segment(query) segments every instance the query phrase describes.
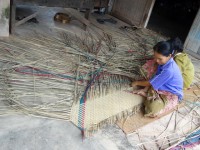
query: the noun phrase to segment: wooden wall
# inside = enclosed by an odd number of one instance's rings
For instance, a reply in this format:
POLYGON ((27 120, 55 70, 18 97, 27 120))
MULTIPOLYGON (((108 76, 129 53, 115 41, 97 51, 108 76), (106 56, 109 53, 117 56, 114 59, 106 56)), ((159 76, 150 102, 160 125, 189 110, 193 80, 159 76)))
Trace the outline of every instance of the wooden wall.
POLYGON ((53 7, 66 7, 70 8, 68 7, 75 8, 93 8, 94 6, 94 0, 14 0, 15 4, 19 4, 34 5, 44 6, 53 7))
POLYGON ((95 3, 94 4, 95 7, 108 7, 109 0, 94 0, 95 3))
POLYGON ((187 50, 189 52, 194 53, 192 54, 198 55, 199 59, 200 57, 200 10, 199 10, 194 21, 192 26, 190 30, 184 45, 186 51, 187 50))
POLYGON ((126 22, 126 23, 140 27, 145 27, 151 13, 151 11, 155 2, 155 0, 115 0, 114 3, 112 11, 112 15, 113 15, 118 18, 126 22))
POLYGON ((0 0, 0 37, 5 37, 9 36, 9 26, 10 10, 10 0, 0 0))

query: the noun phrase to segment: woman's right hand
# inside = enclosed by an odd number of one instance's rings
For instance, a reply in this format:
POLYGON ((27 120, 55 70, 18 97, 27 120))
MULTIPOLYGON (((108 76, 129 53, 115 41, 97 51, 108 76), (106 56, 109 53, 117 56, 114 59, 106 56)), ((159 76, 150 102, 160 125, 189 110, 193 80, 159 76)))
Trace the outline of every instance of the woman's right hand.
POLYGON ((133 93, 136 94, 146 97, 147 95, 148 87, 145 87, 145 88, 137 90, 133 90, 133 93))

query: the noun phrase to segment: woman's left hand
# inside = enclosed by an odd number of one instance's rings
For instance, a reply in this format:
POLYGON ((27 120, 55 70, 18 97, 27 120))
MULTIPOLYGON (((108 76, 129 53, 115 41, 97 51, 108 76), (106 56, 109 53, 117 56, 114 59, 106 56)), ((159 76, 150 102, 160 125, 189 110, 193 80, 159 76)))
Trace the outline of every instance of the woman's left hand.
POLYGON ((144 89, 134 90, 133 91, 134 94, 136 94, 146 97, 147 96, 147 92, 145 87, 144 89))

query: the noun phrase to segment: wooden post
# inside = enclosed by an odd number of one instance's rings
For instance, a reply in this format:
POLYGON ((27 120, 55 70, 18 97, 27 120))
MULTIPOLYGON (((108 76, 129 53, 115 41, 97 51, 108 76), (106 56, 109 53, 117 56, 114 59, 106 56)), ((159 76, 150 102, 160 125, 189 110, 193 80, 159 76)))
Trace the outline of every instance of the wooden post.
MULTIPOLYGON (((89 19, 90 9, 86 9, 85 16, 86 19, 88 20, 89 19)), ((84 29, 86 32, 87 27, 88 26, 84 24, 84 29)))
POLYGON ((76 10, 71 8, 65 8, 64 10, 72 16, 78 20, 82 23, 83 23, 84 29, 85 31, 86 29, 86 27, 90 25, 90 21, 86 19, 88 19, 89 18, 90 10, 89 8, 85 13, 85 18, 80 14, 81 13, 76 10))
POLYGON ((15 27, 16 11, 16 6, 13 1, 15 0, 11 0, 11 4, 10 5, 11 10, 10 13, 11 11, 10 20, 10 32, 11 34, 14 33, 15 27))
POLYGON ((33 14, 19 21, 14 24, 14 27, 16 27, 22 24, 35 17, 36 17, 39 12, 40 11, 36 12, 33 14))

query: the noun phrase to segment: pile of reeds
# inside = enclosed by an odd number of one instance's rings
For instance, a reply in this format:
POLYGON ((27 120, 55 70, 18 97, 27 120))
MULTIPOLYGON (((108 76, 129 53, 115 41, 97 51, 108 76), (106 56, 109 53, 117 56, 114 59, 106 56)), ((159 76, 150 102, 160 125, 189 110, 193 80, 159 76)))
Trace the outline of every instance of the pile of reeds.
POLYGON ((80 37, 66 32, 58 33, 58 35, 45 35, 37 33, 32 34, 27 37, 23 36, 12 36, 8 39, 0 40, 0 45, 1 87, 1 103, 0 114, 21 113, 30 114, 38 116, 48 117, 69 120, 70 113, 73 103, 79 103, 83 96, 93 97, 105 95, 111 91, 120 90, 121 88, 129 86, 130 82, 141 77, 139 69, 147 60, 152 58, 152 47, 159 39, 149 31, 137 30, 130 35, 126 34, 105 34, 96 36, 88 32, 88 33, 80 37))

